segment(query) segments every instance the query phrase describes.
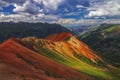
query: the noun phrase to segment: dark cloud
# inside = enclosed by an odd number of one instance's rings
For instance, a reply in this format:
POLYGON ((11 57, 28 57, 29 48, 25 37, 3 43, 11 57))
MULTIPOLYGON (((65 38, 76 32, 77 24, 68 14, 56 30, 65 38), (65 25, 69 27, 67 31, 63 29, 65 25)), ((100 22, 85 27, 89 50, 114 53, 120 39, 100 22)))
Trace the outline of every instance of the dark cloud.
POLYGON ((28 0, 1 0, 9 3, 23 3, 28 0))

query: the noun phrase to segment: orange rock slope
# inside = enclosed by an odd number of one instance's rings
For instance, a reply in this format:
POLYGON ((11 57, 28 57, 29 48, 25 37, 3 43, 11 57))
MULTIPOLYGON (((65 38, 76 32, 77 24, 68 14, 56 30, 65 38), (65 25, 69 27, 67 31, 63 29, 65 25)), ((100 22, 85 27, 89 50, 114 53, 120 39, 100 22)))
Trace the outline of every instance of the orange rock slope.
POLYGON ((97 63, 97 61, 101 61, 102 63, 102 59, 95 54, 87 45, 76 38, 76 37, 69 33, 64 32, 60 34, 54 34, 49 36, 45 39, 40 39, 36 37, 33 37, 23 38, 22 41, 25 45, 27 45, 35 50, 39 50, 40 47, 47 49, 51 51, 55 51, 63 55, 66 55, 73 58, 77 60, 77 59, 74 54, 80 55, 85 57, 95 63, 97 63))
MULTIPOLYGON (((91 79, 89 80, 93 79, 88 76, 76 71, 72 69, 57 63, 52 60, 49 59, 33 51, 23 46, 19 40, 15 39, 10 39, 0 45, 0 80, 60 80, 75 79, 82 80, 91 79)), ((72 44, 71 41, 69 42, 67 42, 66 45, 68 45, 72 44)))

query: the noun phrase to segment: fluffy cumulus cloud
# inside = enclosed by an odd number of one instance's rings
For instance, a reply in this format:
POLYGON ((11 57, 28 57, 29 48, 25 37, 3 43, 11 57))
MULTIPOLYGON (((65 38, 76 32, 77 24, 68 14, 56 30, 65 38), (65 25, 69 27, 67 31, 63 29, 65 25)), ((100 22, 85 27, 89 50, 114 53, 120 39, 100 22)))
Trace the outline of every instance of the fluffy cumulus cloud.
POLYGON ((27 1, 23 4, 22 5, 18 4, 14 4, 15 10, 14 8, 14 12, 19 12, 17 13, 21 12, 20 13, 22 12, 23 13, 27 13, 34 14, 41 13, 42 11, 42 9, 33 3, 29 0, 27 1))
POLYGON ((13 14, 5 15, 4 12, 0 12, 0 19, 1 23, 3 21, 14 21, 18 22, 20 21, 31 22, 29 21, 33 22, 37 22, 39 21, 40 23, 41 19, 44 21, 45 21, 45 20, 50 22, 52 20, 57 20, 55 19, 59 17, 57 16, 56 18, 56 16, 51 14, 49 15, 50 14, 45 15, 45 11, 51 9, 49 10, 53 10, 53 11, 57 9, 60 4, 60 2, 61 4, 63 0, 1 0, 0 3, 0 9, 3 9, 1 8, 6 7, 10 5, 14 6, 13 12, 15 12, 15 14, 13 14))
POLYGON ((63 0, 42 0, 42 1, 45 6, 45 7, 55 10, 57 9, 59 5, 63 0))
POLYGON ((120 15, 120 0, 106 0, 102 2, 101 1, 101 5, 100 3, 92 5, 93 6, 87 9, 91 11, 90 12, 87 16, 89 17, 98 16, 116 16, 120 15))
POLYGON ((46 9, 56 10, 58 7, 60 3, 62 3, 63 0, 1 0, 0 3, 0 8, 4 7, 6 5, 13 5, 15 7, 14 11, 17 12, 26 12, 32 14, 33 14, 36 13, 34 14, 41 12, 43 8, 44 9, 48 10, 46 9))

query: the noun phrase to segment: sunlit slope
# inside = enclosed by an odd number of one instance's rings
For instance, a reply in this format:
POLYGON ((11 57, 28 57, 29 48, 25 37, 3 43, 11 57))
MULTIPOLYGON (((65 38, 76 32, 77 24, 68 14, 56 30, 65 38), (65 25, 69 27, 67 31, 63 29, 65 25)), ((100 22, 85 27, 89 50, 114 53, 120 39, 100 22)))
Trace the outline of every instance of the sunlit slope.
POLYGON ((57 62, 54 61, 49 59, 48 58, 37 53, 27 48, 22 45, 21 46, 21 42, 15 39, 9 39, 9 40, 0 45, 0 80, 66 80, 71 79, 80 80, 84 80, 88 79, 92 80, 94 79, 82 73, 76 71, 70 68, 57 63, 57 62))
POLYGON ((49 36, 45 39, 40 39, 36 37, 32 37, 24 38, 21 40, 27 45, 29 44, 34 50, 38 50, 40 47, 51 51, 55 51, 61 54, 62 55, 66 55, 77 60, 79 59, 74 55, 78 55, 82 57, 82 56, 89 60, 89 61, 93 62, 97 64, 97 62, 102 62, 102 59, 96 55, 91 51, 87 45, 80 41, 75 37, 68 33, 62 33, 60 34, 54 34, 50 36, 49 36))
POLYGON ((77 70, 85 73, 92 76, 96 77, 97 80, 99 79, 102 80, 100 79, 105 79, 109 80, 114 78, 106 71, 101 68, 95 67, 98 66, 103 67, 105 65, 103 60, 98 56, 91 50, 89 48, 87 45, 80 41, 75 37, 68 33, 62 33, 60 34, 54 34, 50 36, 49 36, 45 39, 40 39, 36 37, 29 37, 21 39, 21 40, 23 44, 24 45, 29 48, 35 50, 37 52, 38 52, 43 55, 49 57, 49 58, 54 60, 60 63, 73 68, 77 70))

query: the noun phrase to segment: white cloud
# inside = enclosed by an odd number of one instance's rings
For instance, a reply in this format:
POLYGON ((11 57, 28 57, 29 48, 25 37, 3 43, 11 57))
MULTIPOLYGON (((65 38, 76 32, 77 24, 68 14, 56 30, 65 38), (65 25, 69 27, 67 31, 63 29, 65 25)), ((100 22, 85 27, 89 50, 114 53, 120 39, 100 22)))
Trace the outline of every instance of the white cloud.
POLYGON ((93 5, 91 5, 93 6, 87 9, 91 11, 90 12, 87 16, 87 17, 100 16, 116 16, 120 15, 120 0, 108 0, 110 1, 106 0, 102 3, 97 4, 97 3, 93 5))
POLYGON ((45 6, 45 7, 55 10, 57 9, 59 5, 63 0, 42 0, 42 1, 45 6))
POLYGON ((42 0, 34 0, 36 3, 41 4, 42 0))
POLYGON ((59 16, 55 15, 46 15, 45 14, 44 19, 51 20, 58 20, 59 16))
POLYGON ((86 8, 82 5, 76 5, 76 8, 86 8))
POLYGON ((50 23, 51 21, 55 21, 59 19, 59 17, 54 15, 46 15, 39 13, 41 14, 35 14, 37 15, 27 13, 23 13, 15 14, 5 15, 4 13, 0 13, 0 22, 7 22, 11 21, 16 22, 30 22, 34 23, 39 22, 46 22, 50 23))
POLYGON ((57 9, 61 2, 62 4, 63 0, 1 0, 0 3, 0 9, 3 9, 1 8, 7 5, 13 5, 15 7, 14 11, 17 12, 28 12, 32 14, 37 13, 39 13, 39 10, 41 13, 41 8, 47 10, 51 9, 52 10, 57 10, 57 9))
POLYGON ((44 5, 44 7, 49 9, 56 10, 58 8, 59 4, 63 2, 63 0, 32 0, 35 2, 39 4, 43 3, 42 4, 44 5))
POLYGON ((70 18, 71 19, 59 19, 57 23, 62 24, 76 24, 78 22, 74 19, 70 18))
POLYGON ((96 24, 97 22, 97 20, 95 19, 83 19, 77 20, 73 18, 65 19, 61 19, 63 18, 59 19, 58 21, 54 22, 55 23, 66 25, 76 26, 77 25, 87 25, 90 24, 88 25, 92 24, 96 24))
POLYGON ((11 15, 0 14, 0 22, 7 22, 11 21, 16 22, 22 22, 20 21, 25 22, 42 22, 42 18, 44 17, 44 14, 39 14, 35 15, 26 13, 21 13, 17 14, 9 14, 11 15))
POLYGON ((54 1, 56 0, 24 0, 24 3, 23 0, 21 0, 21 1, 21 3, 19 3, 20 0, 17 1, 17 0, 14 1, 15 0, 10 1, 12 2, 6 0, 4 1, 8 1, 4 3, 7 3, 12 4, 15 8, 12 10, 17 13, 15 14, 8 14, 8 15, 3 12, 4 13, 0 13, 0 22, 10 22, 8 21, 19 22, 21 21, 26 22, 42 22, 42 21, 46 22, 50 22, 54 20, 58 20, 58 17, 60 16, 52 15, 45 15, 43 11, 44 7, 42 10, 41 7, 41 2, 45 2, 44 3, 43 5, 47 8, 48 7, 52 9, 57 9, 58 6, 62 0, 54 1))
POLYGON ((83 19, 77 20, 73 18, 66 19, 62 19, 62 18, 58 20, 53 22, 54 23, 56 23, 69 26, 73 26, 86 25, 91 25, 98 24, 107 23, 116 24, 120 23, 120 19, 103 19, 105 20, 101 19, 83 19))
POLYGON ((16 4, 14 4, 15 10, 14 8, 14 12, 19 12, 17 13, 21 12, 33 14, 41 13, 42 11, 43 10, 39 8, 41 7, 39 7, 33 3, 29 0, 27 1, 22 5, 16 4))
POLYGON ((42 19, 43 22, 52 23, 54 21, 58 20, 59 18, 59 16, 55 15, 44 15, 44 17, 42 19))
POLYGON ((33 22, 31 23, 41 22, 56 23, 61 24, 67 26, 72 26, 87 25, 92 25, 97 24, 108 23, 115 24, 120 23, 120 19, 104 19, 106 20, 100 19, 83 19, 77 20, 73 18, 69 18, 67 19, 61 18, 57 16, 53 15, 49 15, 39 14, 35 15, 27 13, 23 13, 15 14, 6 15, 3 13, 1 13, 0 16, 0 22, 7 22, 11 21, 16 22, 22 22, 20 21, 25 22, 33 22))
MULTIPOLYGON (((115 18, 114 16, 120 16, 120 0, 88 0, 91 2, 91 6, 89 7, 85 7, 81 5, 78 2, 78 5, 76 5, 76 8, 79 9, 85 8, 89 10, 91 12, 86 16, 92 18, 93 17, 96 19, 83 19, 77 20, 73 18, 64 19, 57 15, 52 15, 52 13, 50 14, 45 15, 44 13, 47 13, 47 11, 49 12, 50 10, 55 11, 56 11, 61 3, 65 1, 66 0, 0 0, 0 9, 7 6, 12 5, 15 7, 13 11, 17 13, 15 14, 6 14, 5 16, 4 12, 2 13, 0 13, 0 22, 7 21, 12 21, 17 22, 21 21, 28 22, 42 22, 40 21, 48 22, 52 22, 60 24, 73 25, 79 25, 84 24, 88 25, 88 24, 105 23, 120 23, 120 21, 119 19, 106 19, 106 16, 113 16, 113 18, 115 18), (105 19, 103 20, 102 18, 100 21, 100 17, 105 19)), ((74 12, 70 12, 68 8, 66 7, 67 3, 68 2, 64 3, 65 7, 64 6, 63 10, 68 13, 65 13, 64 16, 71 16, 69 17, 80 16, 82 12, 83 15, 83 13, 82 11, 74 12)), ((72 10, 73 5, 69 4, 69 8, 70 6, 72 10)))

